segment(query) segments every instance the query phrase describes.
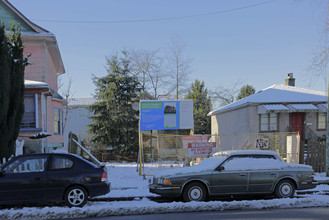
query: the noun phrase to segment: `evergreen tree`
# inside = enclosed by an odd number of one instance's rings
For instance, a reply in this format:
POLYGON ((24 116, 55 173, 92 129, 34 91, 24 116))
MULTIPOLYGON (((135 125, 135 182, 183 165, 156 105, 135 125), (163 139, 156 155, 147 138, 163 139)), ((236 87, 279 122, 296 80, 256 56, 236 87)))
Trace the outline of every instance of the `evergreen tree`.
POLYGON ((141 90, 140 85, 136 77, 131 74, 130 69, 130 62, 125 52, 122 52, 122 57, 114 56, 107 59, 107 75, 103 77, 94 77, 93 80, 96 87, 96 96, 97 102, 90 106, 90 109, 95 113, 91 118, 94 122, 89 125, 89 129, 93 136, 93 142, 104 147, 111 147, 118 153, 124 153, 133 154, 138 152, 138 111, 133 108, 134 103, 138 103, 138 95, 141 90))
POLYGON ((6 30, 4 25, 2 22, 0 25, 0 158, 6 157, 7 158, 14 154, 14 145, 19 133, 21 121, 24 113, 24 75, 25 67, 28 63, 27 58, 23 58, 23 46, 20 33, 20 27, 16 28, 13 24, 11 25, 9 37, 6 34, 6 30))
POLYGON ((237 100, 239 100, 255 93, 255 88, 253 86, 246 84, 248 85, 246 85, 241 88, 239 93, 237 97, 237 100))
POLYGON ((186 99, 191 99, 193 100, 194 122, 194 130, 195 134, 210 134, 211 132, 211 128, 210 117, 206 115, 210 112, 211 106, 211 102, 209 97, 208 96, 208 92, 206 87, 205 86, 203 80, 201 83, 199 80, 195 80, 195 81, 191 86, 186 97, 186 99))

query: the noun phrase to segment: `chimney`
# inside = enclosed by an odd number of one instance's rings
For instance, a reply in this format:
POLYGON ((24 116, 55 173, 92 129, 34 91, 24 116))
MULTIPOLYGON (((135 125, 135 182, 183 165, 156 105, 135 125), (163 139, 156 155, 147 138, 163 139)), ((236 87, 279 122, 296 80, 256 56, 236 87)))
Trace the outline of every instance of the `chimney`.
POLYGON ((295 86, 295 78, 293 78, 293 73, 288 73, 288 76, 285 80, 285 85, 291 86, 295 86))

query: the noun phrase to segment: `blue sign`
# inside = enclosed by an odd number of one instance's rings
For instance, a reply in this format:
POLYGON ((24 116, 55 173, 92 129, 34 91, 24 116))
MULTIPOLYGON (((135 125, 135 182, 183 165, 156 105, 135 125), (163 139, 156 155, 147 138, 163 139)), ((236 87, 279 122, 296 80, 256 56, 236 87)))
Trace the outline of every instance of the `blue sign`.
POLYGON ((193 101, 189 100, 182 101, 140 101, 140 130, 154 130, 177 129, 189 129, 193 128, 193 101), (183 112, 186 114, 181 114, 183 112))

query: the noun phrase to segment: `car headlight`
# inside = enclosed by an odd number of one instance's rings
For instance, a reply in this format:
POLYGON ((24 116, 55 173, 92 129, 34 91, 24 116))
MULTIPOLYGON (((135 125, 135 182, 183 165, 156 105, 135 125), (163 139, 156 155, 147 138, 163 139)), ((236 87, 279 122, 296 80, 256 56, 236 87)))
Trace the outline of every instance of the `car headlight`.
POLYGON ((162 184, 170 185, 171 183, 169 179, 167 178, 158 178, 157 183, 162 184))

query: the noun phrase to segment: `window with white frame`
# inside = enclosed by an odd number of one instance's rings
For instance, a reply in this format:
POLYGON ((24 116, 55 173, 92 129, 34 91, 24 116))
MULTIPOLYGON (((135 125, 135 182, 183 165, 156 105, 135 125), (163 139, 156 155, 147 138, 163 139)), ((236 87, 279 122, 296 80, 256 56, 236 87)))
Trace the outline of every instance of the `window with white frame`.
POLYGON ((36 109, 35 95, 33 94, 27 94, 25 95, 24 96, 24 109, 25 107, 24 113, 20 127, 22 129, 36 128, 36 109))
POLYGON ((317 129, 320 130, 325 130, 326 128, 326 120, 327 116, 326 113, 318 113, 317 122, 317 129))
POLYGON ((278 114, 274 113, 268 113, 264 114, 261 114, 260 117, 260 131, 277 131, 278 129, 278 114))
POLYGON ((61 133, 60 124, 61 126, 60 110, 59 108, 54 108, 54 134, 59 134, 61 133))

